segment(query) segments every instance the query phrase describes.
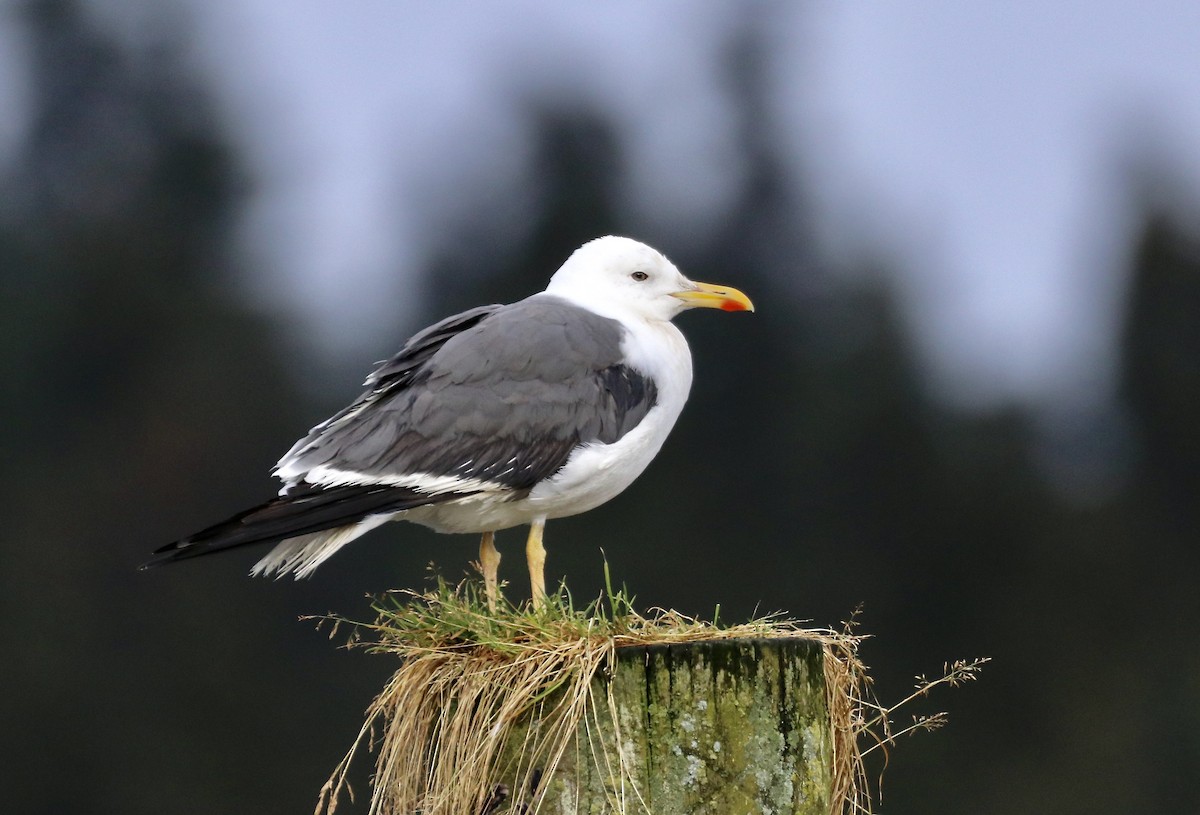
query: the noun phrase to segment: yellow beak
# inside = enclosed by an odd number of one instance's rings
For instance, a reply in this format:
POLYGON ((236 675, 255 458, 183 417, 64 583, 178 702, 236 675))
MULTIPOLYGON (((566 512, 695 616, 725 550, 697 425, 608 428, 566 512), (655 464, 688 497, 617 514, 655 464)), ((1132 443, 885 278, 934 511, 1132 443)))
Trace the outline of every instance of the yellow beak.
POLYGON ((672 296, 684 301, 688 307, 716 308, 728 311, 755 311, 754 306, 750 299, 742 292, 732 287, 697 282, 693 284, 695 288, 672 293, 672 296))

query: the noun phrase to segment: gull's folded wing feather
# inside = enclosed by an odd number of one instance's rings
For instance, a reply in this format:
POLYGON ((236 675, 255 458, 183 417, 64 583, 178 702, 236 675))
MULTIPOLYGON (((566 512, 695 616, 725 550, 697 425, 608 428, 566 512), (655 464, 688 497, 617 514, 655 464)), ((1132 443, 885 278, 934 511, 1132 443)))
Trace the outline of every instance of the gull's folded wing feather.
POLYGON ((657 401, 654 382, 623 363, 620 324, 551 296, 541 295, 493 311, 443 341, 415 367, 394 360, 367 380, 375 385, 343 416, 317 428, 279 463, 278 475, 292 483, 391 483, 436 492, 484 486, 524 491, 557 472, 580 443, 613 443, 636 426, 657 401))
MULTIPOLYGON (((149 566, 253 543, 275 542, 337 529, 340 546, 374 524, 360 522, 424 505, 441 503, 484 492, 516 498, 559 471, 579 445, 615 442, 639 424, 657 401, 655 382, 623 362, 621 324, 552 296, 538 295, 509 306, 486 306, 456 315, 420 332, 367 379, 368 389, 354 404, 313 429, 282 458, 275 470, 286 486, 279 497, 157 551, 149 566)), ((280 556, 279 563, 302 562, 291 555, 280 556)))

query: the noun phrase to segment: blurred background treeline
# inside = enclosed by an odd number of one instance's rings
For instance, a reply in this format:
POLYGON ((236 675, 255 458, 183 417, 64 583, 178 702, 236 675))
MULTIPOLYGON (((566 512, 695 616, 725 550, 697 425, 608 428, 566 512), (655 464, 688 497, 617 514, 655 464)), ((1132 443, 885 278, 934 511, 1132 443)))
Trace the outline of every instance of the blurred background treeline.
MULTIPOLYGON (((715 229, 664 228, 627 205, 626 123, 602 107, 555 94, 514 97, 528 117, 529 176, 498 189, 492 181, 453 190, 461 203, 430 238, 432 249, 384 345, 362 358, 324 365, 286 310, 265 299, 239 226, 257 178, 201 79, 176 57, 186 18, 144 48, 110 37, 72 0, 37 0, 4 7, 25 34, 31 126, 0 179, 0 510, 4 530, 0 556, 0 747, 5 811, 19 813, 307 812, 389 670, 386 660, 339 650, 299 614, 369 615, 366 593, 421 585, 431 560, 453 579, 463 574, 477 542, 395 525, 371 534, 303 583, 252 581, 243 576, 256 555, 245 552, 142 575, 133 569, 152 548, 270 495, 269 467, 296 437, 352 396, 369 367, 425 322, 482 302, 510 301, 537 290, 575 245, 602 233, 632 234, 661 248, 692 278, 737 284, 760 304, 756 316, 686 315, 681 321, 696 354, 696 390, 671 440, 641 482, 602 510, 550 525, 548 573, 585 598, 601 588, 601 551, 641 603, 736 619, 774 609, 835 626, 862 604, 867 657, 884 701, 906 695, 913 678, 957 657, 993 656, 981 682, 935 701, 953 712, 948 729, 904 742, 890 757, 882 812, 1139 813, 1200 811, 1200 240, 1200 222, 1173 184, 1169 155, 1142 155, 1120 168, 1132 218, 1123 253, 1116 386, 1104 402, 948 404, 930 384, 894 284, 907 270, 876 243, 853 260, 824 251, 764 79, 763 26, 732 28, 721 66, 742 173, 715 229)), ((500 537, 513 595, 527 591, 516 530, 500 537)))

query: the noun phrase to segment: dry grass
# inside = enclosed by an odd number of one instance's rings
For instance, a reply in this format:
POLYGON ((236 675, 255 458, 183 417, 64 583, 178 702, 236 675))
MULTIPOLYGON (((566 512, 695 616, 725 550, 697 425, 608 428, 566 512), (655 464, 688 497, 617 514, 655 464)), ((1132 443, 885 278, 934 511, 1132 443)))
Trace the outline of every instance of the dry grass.
MULTIPOLYGON (((540 611, 508 606, 489 612, 474 581, 451 587, 439 580, 435 589, 422 594, 406 591, 389 594, 374 604, 378 617, 372 624, 354 624, 351 646, 400 657, 400 667, 370 706, 355 743, 321 790, 317 815, 333 815, 343 794, 351 794, 346 775, 357 753, 365 747, 377 751, 369 815, 498 815, 502 813, 537 813, 541 804, 540 777, 551 777, 581 724, 610 714, 607 701, 593 698, 591 681, 598 671, 614 666, 618 647, 726 638, 801 638, 821 643, 833 749, 833 813, 870 813, 872 798, 862 756, 892 744, 900 734, 940 726, 945 714, 924 717, 895 733, 891 719, 897 709, 939 685, 971 680, 984 660, 956 664, 935 681, 919 678, 918 689, 900 704, 885 708, 876 701, 866 669, 857 654, 861 638, 849 624, 842 630, 804 628, 799 622, 774 615, 736 626, 705 622, 659 608, 640 615, 626 594, 609 589, 602 599, 577 610, 565 588, 540 611), (504 769, 498 766, 509 738, 521 739, 521 766, 515 769, 517 794, 494 781, 504 769), (514 726, 531 719, 539 722, 536 728, 514 726)), ((626 788, 633 784, 617 761, 612 763, 626 788)))
POLYGON ((878 701, 873 689, 873 682, 857 653, 858 645, 866 637, 854 634, 858 610, 837 637, 823 641, 828 705, 834 747, 832 811, 835 815, 870 815, 882 781, 880 776, 872 786, 866 772, 864 758, 877 750, 885 753, 902 736, 938 729, 948 721, 948 712, 913 715, 911 723, 898 729, 894 720, 898 711, 927 696, 936 688, 943 685, 953 687, 976 679, 983 666, 991 660, 987 657, 944 664, 942 675, 932 679, 920 674, 915 677, 914 690, 898 702, 885 706, 878 701))

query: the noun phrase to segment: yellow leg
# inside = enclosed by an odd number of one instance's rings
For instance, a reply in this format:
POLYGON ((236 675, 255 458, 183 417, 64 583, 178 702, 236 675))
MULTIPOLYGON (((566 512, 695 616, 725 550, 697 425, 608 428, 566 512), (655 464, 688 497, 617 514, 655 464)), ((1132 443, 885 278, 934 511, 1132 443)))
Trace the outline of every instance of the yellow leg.
POLYGON ((480 544, 480 564, 485 583, 485 591, 489 609, 493 612, 496 611, 498 599, 498 581, 497 574, 501 556, 494 543, 494 531, 488 531, 483 533, 480 544))
POLYGON ((546 597, 544 575, 544 566, 546 554, 543 544, 543 534, 545 519, 536 519, 531 524, 526 546, 526 554, 530 577, 532 602, 535 609, 539 609, 544 605, 546 597))

